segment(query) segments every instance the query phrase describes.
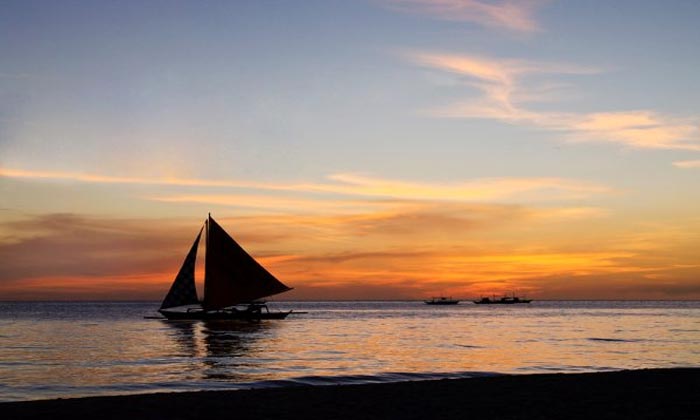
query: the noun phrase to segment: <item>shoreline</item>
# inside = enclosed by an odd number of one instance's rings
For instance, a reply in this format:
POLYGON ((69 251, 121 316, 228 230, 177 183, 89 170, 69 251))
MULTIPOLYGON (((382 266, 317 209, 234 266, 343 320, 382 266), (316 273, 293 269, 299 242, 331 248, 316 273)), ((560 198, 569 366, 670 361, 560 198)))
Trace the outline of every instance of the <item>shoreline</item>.
POLYGON ((589 373, 508 375, 470 378, 411 381, 371 384, 310 386, 214 391, 197 391, 74 398, 0 403, 0 411, 4 418, 20 419, 75 418, 128 419, 132 420, 158 418, 189 419, 217 416, 252 418, 297 419, 323 418, 332 419, 382 419, 391 418, 412 419, 437 418, 530 419, 534 418, 601 419, 682 419, 693 418, 700 410, 700 400, 696 397, 700 385, 700 368, 671 368, 589 373))

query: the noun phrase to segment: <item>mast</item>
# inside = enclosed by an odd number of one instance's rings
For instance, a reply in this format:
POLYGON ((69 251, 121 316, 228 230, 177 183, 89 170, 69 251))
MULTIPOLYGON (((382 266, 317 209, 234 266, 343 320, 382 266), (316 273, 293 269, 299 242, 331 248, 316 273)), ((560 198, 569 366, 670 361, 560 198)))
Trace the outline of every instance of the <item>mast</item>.
POLYGON ((208 217, 205 221, 205 252, 204 259, 205 263, 204 272, 204 283, 202 301, 202 305, 206 296, 207 282, 207 265, 209 249, 210 249, 209 242, 209 230, 211 215, 211 213, 208 213, 208 217))

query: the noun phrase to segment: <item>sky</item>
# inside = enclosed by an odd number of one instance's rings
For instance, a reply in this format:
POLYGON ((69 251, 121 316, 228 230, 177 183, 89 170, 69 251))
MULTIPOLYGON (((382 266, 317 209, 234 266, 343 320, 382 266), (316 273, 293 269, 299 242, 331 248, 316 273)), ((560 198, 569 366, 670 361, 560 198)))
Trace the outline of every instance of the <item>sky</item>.
MULTIPOLYGON (((537 299, 700 299, 700 77, 700 3, 695 1, 432 0, 282 1, 4 1, 0 3, 0 300, 40 300, 163 299, 208 212, 250 253, 293 290, 275 299, 420 299, 441 294, 464 298, 513 292, 537 299)), ((197 281, 203 279, 200 253, 197 281)))

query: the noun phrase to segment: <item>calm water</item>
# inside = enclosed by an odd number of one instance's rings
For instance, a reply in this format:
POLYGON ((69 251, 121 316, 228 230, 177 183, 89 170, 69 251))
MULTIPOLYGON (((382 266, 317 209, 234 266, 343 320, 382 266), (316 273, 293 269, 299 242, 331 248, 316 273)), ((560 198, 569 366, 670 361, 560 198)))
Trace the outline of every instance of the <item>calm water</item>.
POLYGON ((700 302, 535 302, 529 305, 489 306, 464 303, 454 307, 435 307, 416 302, 358 302, 274 303, 274 309, 292 309, 310 312, 276 321, 250 322, 181 322, 144 319, 145 315, 153 315, 159 303, 0 303, 0 401, 144 392, 274 386, 289 384, 322 384, 425 379, 439 377, 459 377, 493 373, 577 372, 630 368, 700 366, 700 302))

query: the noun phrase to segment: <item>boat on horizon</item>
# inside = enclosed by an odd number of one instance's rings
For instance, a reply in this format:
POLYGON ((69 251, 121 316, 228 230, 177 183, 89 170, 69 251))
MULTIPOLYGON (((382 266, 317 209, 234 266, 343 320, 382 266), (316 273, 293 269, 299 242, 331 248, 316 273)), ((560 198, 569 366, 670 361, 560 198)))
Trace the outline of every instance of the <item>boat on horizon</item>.
POLYGON ((487 297, 482 297, 478 300, 474 300, 473 303, 478 304, 528 304, 532 302, 532 299, 527 299, 518 297, 513 294, 512 296, 504 296, 500 298, 495 298, 495 296, 491 298, 487 297))
POLYGON ((235 320, 284 319, 293 311, 273 312, 269 310, 263 298, 292 290, 270 273, 242 248, 209 214, 198 234, 158 312, 170 320, 235 320), (203 231, 205 235, 205 256, 204 295, 202 301, 198 298, 195 283, 195 266, 198 247, 203 231))
POLYGON ((446 297, 442 296, 440 297, 434 297, 429 300, 425 300, 424 303, 430 305, 455 305, 459 303, 461 301, 454 299, 451 298, 453 297, 446 297))

